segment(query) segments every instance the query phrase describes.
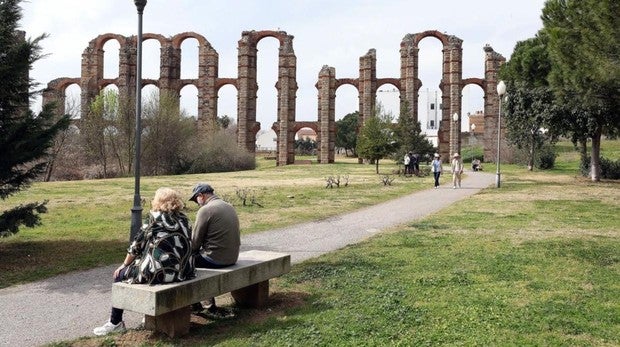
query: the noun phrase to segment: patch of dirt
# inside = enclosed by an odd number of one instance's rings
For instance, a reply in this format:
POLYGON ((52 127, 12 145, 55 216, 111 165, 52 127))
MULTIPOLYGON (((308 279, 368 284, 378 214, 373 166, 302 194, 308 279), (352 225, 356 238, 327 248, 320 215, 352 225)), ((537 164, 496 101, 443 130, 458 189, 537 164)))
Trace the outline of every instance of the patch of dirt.
POLYGON ((202 328, 218 322, 192 313, 189 334, 180 338, 173 339, 164 334, 141 329, 137 330, 129 330, 122 334, 103 337, 84 338, 70 342, 67 346, 82 347, 119 346, 119 347, 160 345, 167 346, 188 346, 212 344, 214 339, 218 340, 227 335, 229 331, 234 331, 236 326, 259 324, 271 318, 285 316, 288 310, 305 305, 309 294, 301 292, 277 292, 270 295, 268 306, 260 309, 250 309, 236 308, 229 294, 217 298, 217 305, 236 312, 236 317, 221 319, 229 324, 214 326, 215 332, 208 335, 201 333, 202 328))

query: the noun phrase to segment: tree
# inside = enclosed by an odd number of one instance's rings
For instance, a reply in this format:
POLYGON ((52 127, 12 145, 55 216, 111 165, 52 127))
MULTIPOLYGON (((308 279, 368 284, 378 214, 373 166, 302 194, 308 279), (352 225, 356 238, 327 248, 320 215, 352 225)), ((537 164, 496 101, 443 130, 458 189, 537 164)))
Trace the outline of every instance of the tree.
POLYGON ((551 90, 547 87, 533 87, 529 88, 522 82, 514 82, 510 95, 505 104, 506 114, 508 115, 506 123, 507 133, 507 137, 509 141, 520 149, 524 149, 527 154, 527 166, 529 171, 533 170, 536 155, 544 146, 547 143, 553 142, 547 132, 547 126, 555 111, 553 96, 551 90))
POLYGON ((187 117, 184 113, 179 111, 178 98, 174 93, 161 91, 159 95, 153 94, 147 97, 143 107, 144 129, 142 153, 142 166, 144 174, 149 175, 178 174, 182 173, 189 168, 191 160, 189 147, 194 146, 198 134, 194 119, 187 117))
POLYGON ((405 154, 411 151, 412 152, 421 156, 419 157, 424 157, 425 155, 432 156, 435 151, 433 145, 422 132, 420 122, 414 120, 409 115, 409 107, 406 102, 401 108, 397 125, 394 133, 398 148, 394 155, 393 159, 401 164, 405 154))
POLYGON ((360 132, 357 144, 357 152, 360 157, 367 159, 376 164, 376 173, 379 174, 379 160, 392 154, 395 149, 396 143, 392 126, 393 117, 389 114, 383 113, 380 104, 375 111, 375 115, 368 117, 365 122, 360 132))
POLYGON ((234 124, 234 120, 230 117, 228 115, 225 115, 221 116, 217 116, 216 120, 216 124, 217 124, 219 129, 227 129, 232 124, 234 124))
POLYGON ((101 172, 103 179, 109 176, 108 164, 110 159, 108 142, 105 137, 111 132, 105 128, 112 127, 110 117, 106 114, 115 111, 117 98, 116 93, 112 91, 101 91, 99 95, 94 99, 90 105, 89 112, 81 121, 80 126, 82 141, 86 156, 89 161, 95 162, 101 166, 101 172))
MULTIPOLYGON (((28 76, 33 64, 42 57, 40 43, 46 36, 42 35, 34 39, 25 39, 23 32, 17 31, 17 24, 21 17, 19 0, 1 0, 0 5, 0 84, 0 146, 0 197, 3 201, 17 192, 27 189, 33 181, 43 173, 47 166, 48 152, 57 133, 68 127, 70 120, 68 114, 57 118, 52 104, 44 105, 41 112, 36 115, 28 109, 29 99, 37 93, 30 90, 37 86, 28 76)), ((33 227, 40 224, 40 214, 47 211, 46 201, 41 203, 37 202, 20 205, 0 213, 0 236, 7 236, 18 232, 20 226, 33 227)))
POLYGON ((348 155, 348 151, 350 150, 354 158, 356 156, 357 134, 359 118, 359 112, 355 111, 346 115, 340 120, 336 122, 336 131, 335 146, 339 148, 344 148, 346 157, 348 155))
POLYGON ((547 131, 558 109, 555 104, 552 92, 547 81, 551 68, 551 64, 547 50, 547 37, 543 31, 533 38, 517 43, 510 60, 501 67, 500 75, 508 84, 508 97, 505 105, 507 137, 508 141, 527 153, 527 164, 528 170, 533 170, 536 154, 548 142, 552 143, 553 137, 548 135, 547 131))
POLYGON ((294 144, 295 152, 296 154, 303 155, 311 155, 315 154, 317 148, 317 144, 315 140, 314 140, 307 137, 303 139, 296 139, 294 144))
POLYGON ((620 3, 616 0, 550 0, 545 3, 542 16, 544 30, 549 37, 548 50, 552 66, 549 78, 550 85, 558 102, 575 111, 566 113, 566 117, 576 117, 569 120, 563 119, 558 125, 565 125, 564 132, 572 135, 573 140, 585 144, 587 138, 592 139, 590 170, 591 181, 600 181, 600 145, 602 135, 617 136, 620 130, 620 65, 618 61, 618 52, 620 52, 620 3), (572 124, 578 124, 583 127, 576 131, 572 124))

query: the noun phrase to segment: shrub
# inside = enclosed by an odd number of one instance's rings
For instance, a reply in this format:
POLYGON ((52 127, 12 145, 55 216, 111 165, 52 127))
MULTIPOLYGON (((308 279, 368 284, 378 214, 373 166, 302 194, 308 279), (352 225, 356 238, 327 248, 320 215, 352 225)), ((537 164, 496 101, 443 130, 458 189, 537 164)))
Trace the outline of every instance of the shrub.
POLYGON ((554 146, 547 144, 541 147, 538 151, 537 156, 535 156, 535 167, 542 170, 546 170, 554 168, 556 155, 554 146))
POLYGON ((484 161, 483 154, 483 147, 479 145, 474 145, 470 146, 463 146, 460 153, 464 163, 469 163, 474 159, 480 159, 478 160, 484 161))
POLYGON ((218 132, 212 137, 197 145, 201 148, 192 162, 188 172, 189 173, 228 172, 232 171, 251 170, 256 167, 255 156, 242 149, 237 146, 236 139, 233 133, 224 130, 218 132))
MULTIPOLYGON (((605 158, 601 156, 600 160, 601 168, 601 178, 606 179, 620 179, 620 160, 615 160, 615 161, 605 158)), ((582 175, 586 177, 590 176, 590 162, 591 158, 589 156, 582 158, 580 168, 582 175)))

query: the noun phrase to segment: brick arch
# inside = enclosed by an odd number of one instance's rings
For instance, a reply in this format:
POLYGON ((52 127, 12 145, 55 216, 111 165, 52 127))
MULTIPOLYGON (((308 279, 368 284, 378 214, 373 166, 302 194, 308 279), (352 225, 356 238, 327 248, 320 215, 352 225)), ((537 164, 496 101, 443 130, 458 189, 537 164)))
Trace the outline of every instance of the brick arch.
POLYGON ((101 80, 100 80, 98 85, 99 89, 100 91, 109 85, 116 85, 118 89, 118 83, 117 79, 103 79, 101 80))
POLYGON ((57 112, 61 114, 65 113, 66 89, 73 84, 77 84, 82 90, 81 82, 81 78, 58 78, 53 80, 48 83, 46 88, 42 92, 42 104, 52 103, 56 103, 57 112))
POLYGON ((49 82, 47 86, 47 89, 52 89, 61 93, 64 94, 67 88, 71 85, 75 84, 80 85, 81 79, 79 78, 58 78, 49 82))
POLYGON ((436 38, 441 41, 444 48, 447 44, 448 46, 449 37, 448 39, 449 36, 436 30, 428 30, 430 31, 426 31, 419 33, 415 34, 414 37, 413 43, 415 47, 417 47, 422 39, 423 39, 427 37, 432 37, 436 38))
POLYGON ((344 78, 340 79, 336 79, 335 81, 335 85, 334 90, 337 90, 340 86, 345 85, 350 85, 355 87, 358 91, 359 93, 359 79, 347 78, 344 78))
POLYGON ((256 119, 257 82, 257 58, 258 52, 257 45, 260 40, 266 37, 276 38, 279 42, 278 60, 277 103, 278 107, 277 114, 278 129, 277 136, 277 165, 286 165, 294 162, 294 137, 291 129, 295 121, 295 113, 296 93, 298 88, 296 80, 296 58, 293 48, 293 36, 283 31, 264 30, 266 31, 242 31, 242 37, 238 42, 238 70, 237 87, 238 91, 237 138, 238 145, 249 152, 254 153, 256 146, 256 134, 254 130, 259 124, 256 119))
POLYGON ((300 130, 303 128, 310 128, 318 134, 319 130, 319 128, 317 122, 303 121, 301 122, 295 122, 295 124, 292 129, 295 134, 300 130))
POLYGON ((377 90, 382 86, 386 84, 391 84, 395 86, 400 92, 401 90, 401 83, 400 79, 394 78, 379 78, 381 79, 377 79, 377 90))
POLYGON ((228 85, 233 85, 238 91, 239 89, 238 84, 236 78, 218 78, 216 82, 216 87, 215 85, 216 94, 223 86, 228 85))
POLYGON ((255 46, 258 45, 259 41, 267 37, 271 37, 276 38, 279 42, 281 46, 285 44, 285 41, 290 35, 283 31, 264 30, 262 31, 252 31, 250 36, 251 40, 251 44, 255 46))
POLYGON ((142 87, 144 87, 148 85, 153 85, 160 89, 161 89, 160 85, 160 81, 155 79, 143 79, 142 82, 142 87))
POLYGON ((163 47, 171 40, 159 34, 149 33, 144 33, 142 39, 143 42, 149 40, 153 39, 158 41, 160 45, 160 47, 163 47))
POLYGON ((184 40, 191 38, 192 38, 196 39, 201 47, 212 47, 208 40, 203 36, 197 33, 193 32, 184 32, 173 36, 171 40, 172 42, 172 47, 176 49, 180 49, 182 44, 184 40))
POLYGON ((466 78, 468 79, 463 79, 461 85, 461 92, 466 85, 473 84, 477 85, 484 91, 486 86, 486 82, 484 79, 480 78, 466 78))
POLYGON ((121 47, 125 43, 127 39, 125 36, 117 34, 111 33, 105 33, 107 34, 102 34, 98 36, 93 40, 91 42, 93 47, 98 50, 103 50, 103 47, 107 41, 114 39, 114 40, 119 41, 118 42, 121 47))
POLYGON ((410 105, 410 116, 418 122, 418 96, 421 84, 418 78, 418 58, 420 41, 427 37, 437 38, 442 44, 442 75, 439 87, 442 93, 441 121, 439 123, 438 135, 439 153, 446 156, 454 152, 460 151, 460 126, 451 120, 452 114, 461 112, 462 100, 461 94, 462 86, 462 40, 456 36, 450 35, 435 30, 431 30, 413 34, 407 34, 401 42, 401 82, 405 89, 401 94, 401 101, 406 102, 410 105))

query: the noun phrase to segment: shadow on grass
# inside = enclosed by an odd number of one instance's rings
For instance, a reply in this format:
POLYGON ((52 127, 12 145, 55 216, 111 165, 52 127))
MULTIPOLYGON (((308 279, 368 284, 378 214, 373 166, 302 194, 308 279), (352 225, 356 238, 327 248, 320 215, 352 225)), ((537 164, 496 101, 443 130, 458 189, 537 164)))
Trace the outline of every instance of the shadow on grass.
MULTIPOLYGON (((127 248, 127 243, 118 240, 98 241, 59 240, 55 241, 21 241, 0 243, 0 288, 3 288, 43 278, 48 278, 73 271, 91 269, 122 261, 127 248)), ((105 283, 109 289, 110 283, 109 276, 105 276, 105 283)))
POLYGON ((238 339, 252 341, 254 335, 263 336, 275 330, 285 330, 290 327, 295 327, 302 323, 302 319, 295 319, 295 312, 300 312, 299 308, 303 308, 303 313, 322 311, 321 306, 307 305, 311 295, 301 292, 276 292, 270 296, 268 306, 260 309, 248 309, 234 308, 236 317, 221 319, 208 319, 200 316, 192 315, 190 330, 188 334, 180 338, 171 338, 164 334, 145 330, 130 330, 123 334, 110 336, 105 338, 84 338, 68 343, 67 346, 98 346, 107 345, 130 346, 210 346, 224 344, 232 339, 238 339))

